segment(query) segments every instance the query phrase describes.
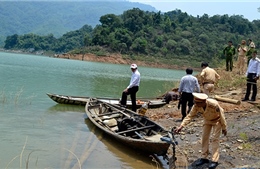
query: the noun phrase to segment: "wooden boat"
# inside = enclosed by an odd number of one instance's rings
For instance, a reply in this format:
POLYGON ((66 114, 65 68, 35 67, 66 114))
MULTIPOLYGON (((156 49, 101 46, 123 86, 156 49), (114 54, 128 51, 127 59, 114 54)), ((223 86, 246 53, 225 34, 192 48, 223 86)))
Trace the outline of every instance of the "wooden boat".
POLYGON ((167 131, 162 127, 153 121, 149 120, 147 117, 139 115, 132 111, 128 109, 115 105, 110 104, 97 99, 89 99, 85 107, 85 111, 87 115, 91 122, 101 130, 114 139, 126 145, 127 146, 145 153, 155 154, 159 156, 162 156, 169 161, 175 162, 175 145, 174 138, 172 132, 167 131), (171 158, 168 157, 167 152, 171 144, 173 148, 173 154, 171 158))
MULTIPOLYGON (((85 106, 90 97, 74 96, 61 95, 49 93, 46 94, 54 101, 60 104, 65 104, 80 105, 85 106)), ((140 108, 144 102, 149 102, 149 104, 148 108, 156 108, 164 106, 167 103, 163 101, 158 99, 137 99, 137 108, 140 108)), ((112 104, 119 105, 119 99, 107 98, 103 97, 105 98, 96 98, 98 99, 105 102, 112 104)), ((128 100, 127 103, 127 108, 131 108, 132 104, 131 100, 128 100)))

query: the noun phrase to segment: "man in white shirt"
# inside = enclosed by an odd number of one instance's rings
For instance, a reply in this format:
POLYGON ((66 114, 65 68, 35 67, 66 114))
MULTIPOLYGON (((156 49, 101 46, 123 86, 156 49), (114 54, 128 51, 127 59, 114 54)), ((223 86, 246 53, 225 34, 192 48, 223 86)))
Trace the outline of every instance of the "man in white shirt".
POLYGON ((127 87, 127 88, 123 90, 122 94, 121 101, 120 100, 122 106, 126 106, 127 99, 127 95, 130 95, 132 103, 132 109, 135 113, 136 111, 136 94, 139 89, 140 79, 140 74, 138 70, 137 69, 137 65, 135 64, 131 64, 130 69, 131 67, 132 74, 131 78, 130 83, 127 87))
POLYGON ((186 75, 181 78, 180 85, 178 90, 179 94, 181 97, 181 106, 182 120, 186 117, 186 113, 189 113, 193 105, 193 98, 194 100, 192 93, 196 91, 196 92, 200 92, 200 86, 196 77, 192 75, 194 69, 188 68, 186 70, 186 75), (188 102, 188 111, 186 112, 187 104, 188 102))
POLYGON ((257 51, 255 50, 252 55, 252 59, 250 59, 247 71, 246 73, 247 77, 247 88, 245 98, 241 100, 244 101, 248 101, 250 96, 251 88, 253 88, 253 91, 250 102, 251 101, 255 101, 256 100, 257 90, 257 80, 259 79, 260 69, 260 63, 258 57, 256 60, 257 51))

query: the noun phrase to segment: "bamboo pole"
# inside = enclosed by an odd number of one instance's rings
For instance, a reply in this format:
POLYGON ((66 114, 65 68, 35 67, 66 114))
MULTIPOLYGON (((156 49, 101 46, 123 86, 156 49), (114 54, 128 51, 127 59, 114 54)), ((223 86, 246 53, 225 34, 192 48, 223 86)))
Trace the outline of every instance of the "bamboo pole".
POLYGON ((241 104, 241 101, 239 100, 227 98, 216 95, 214 97, 216 100, 225 102, 239 105, 241 104))

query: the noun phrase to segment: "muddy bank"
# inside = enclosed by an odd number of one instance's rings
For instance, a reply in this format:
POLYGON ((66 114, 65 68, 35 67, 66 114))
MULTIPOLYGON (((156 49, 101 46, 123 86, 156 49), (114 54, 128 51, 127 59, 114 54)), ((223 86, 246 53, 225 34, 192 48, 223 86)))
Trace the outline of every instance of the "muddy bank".
MULTIPOLYGON (((220 105, 225 109, 225 115, 228 127, 227 129, 228 133, 226 137, 221 136, 220 153, 219 165, 216 169, 245 168, 260 168, 260 130, 260 114, 259 103, 252 104, 247 102, 243 102, 239 105, 227 103, 219 101, 220 105)), ((181 134, 175 136, 178 141, 179 145, 176 146, 177 162, 177 168, 187 168, 198 169, 207 168, 207 164, 199 167, 195 167, 195 162, 200 158, 201 152, 201 142, 203 119, 199 114, 189 125, 182 130, 181 134)), ((180 110, 177 109, 178 101, 171 101, 170 104, 164 106, 164 107, 156 109, 148 109, 147 114, 148 117, 168 129, 173 127, 177 127, 182 123, 180 122, 182 116, 180 110)), ((244 94, 242 88, 240 91, 236 91, 237 95, 231 97, 239 100, 244 94)), ((225 91, 223 94, 226 95, 225 91)))
POLYGON ((164 68, 168 69, 183 70, 187 68, 182 66, 177 65, 173 65, 163 64, 158 61, 151 62, 134 60, 134 61, 132 60, 123 58, 121 54, 113 54, 105 56, 97 56, 93 54, 89 54, 90 53, 86 54, 57 54, 52 57, 58 58, 69 59, 70 59, 86 61, 97 62, 109 63, 116 64, 124 64, 129 65, 133 63, 135 63, 139 66, 151 67, 158 68, 164 68))

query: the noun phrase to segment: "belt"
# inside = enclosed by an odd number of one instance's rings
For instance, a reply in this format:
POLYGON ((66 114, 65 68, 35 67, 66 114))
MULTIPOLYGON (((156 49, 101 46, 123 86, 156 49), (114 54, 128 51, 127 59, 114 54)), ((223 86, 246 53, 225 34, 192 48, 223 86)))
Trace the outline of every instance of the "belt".
POLYGON ((220 117, 218 117, 216 118, 209 121, 215 121, 220 119, 220 117))
POLYGON ((203 85, 208 84, 214 84, 214 82, 204 82, 202 83, 203 85))

